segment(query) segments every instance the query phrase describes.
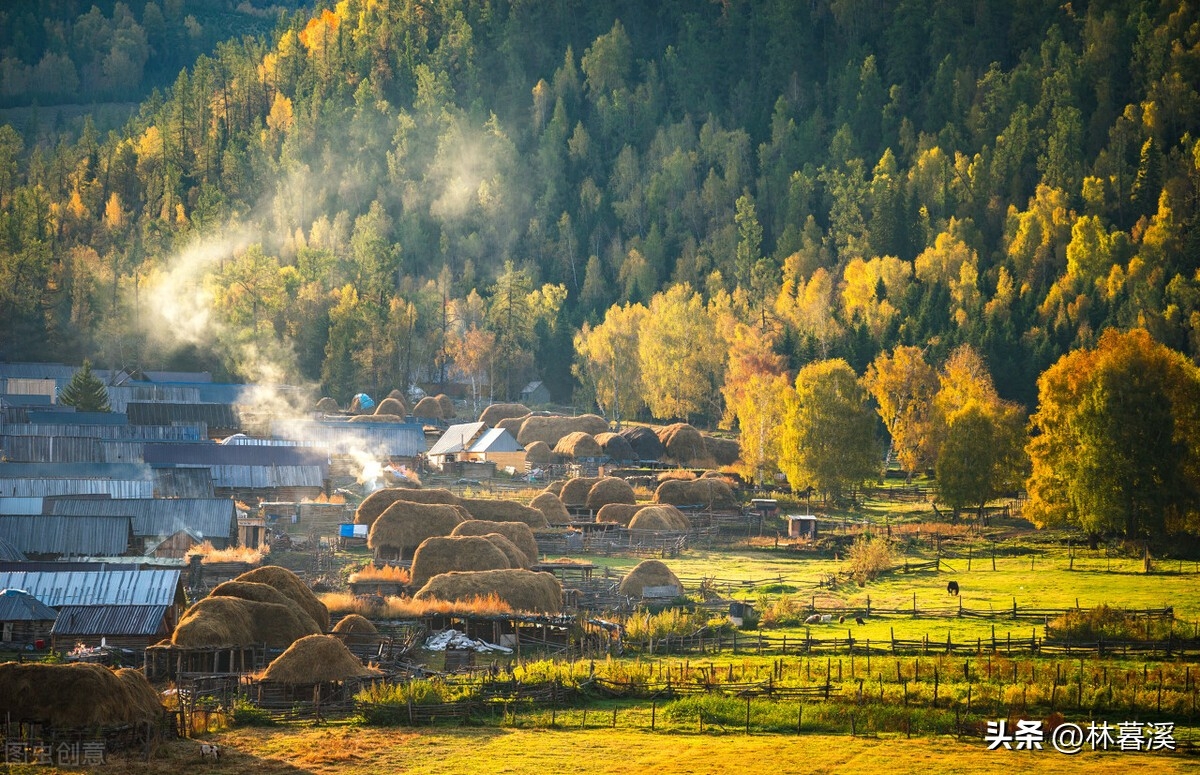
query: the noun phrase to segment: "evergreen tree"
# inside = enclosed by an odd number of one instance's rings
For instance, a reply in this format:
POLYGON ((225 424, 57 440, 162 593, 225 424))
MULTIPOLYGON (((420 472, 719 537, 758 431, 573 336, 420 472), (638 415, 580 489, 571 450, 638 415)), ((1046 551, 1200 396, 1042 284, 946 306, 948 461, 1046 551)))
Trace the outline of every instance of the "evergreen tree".
POLYGON ((107 391, 102 381, 93 373, 90 361, 85 360, 82 366, 73 376, 71 380, 59 395, 59 402, 64 405, 74 407, 77 411, 86 412, 110 412, 111 408, 107 391))

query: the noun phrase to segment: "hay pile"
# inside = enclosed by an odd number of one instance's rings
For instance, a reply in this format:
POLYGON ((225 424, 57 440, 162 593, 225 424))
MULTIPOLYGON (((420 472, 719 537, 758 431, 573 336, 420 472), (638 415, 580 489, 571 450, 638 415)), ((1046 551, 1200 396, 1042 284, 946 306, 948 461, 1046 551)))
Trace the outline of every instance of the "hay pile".
POLYGON ((496 403, 488 406, 480 414, 478 421, 484 423, 490 427, 496 427, 501 420, 512 418, 523 418, 531 413, 529 408, 519 403, 496 403))
POLYGON ((594 435, 595 441, 599 444, 602 454, 612 460, 621 462, 635 460, 636 456, 631 445, 625 437, 617 433, 606 432, 594 435))
POLYGON ((566 435, 576 432, 581 432, 591 435, 608 431, 608 423, 602 418, 593 414, 585 414, 574 417, 560 416, 542 416, 534 414, 525 419, 521 424, 517 437, 519 443, 526 447, 533 442, 540 440, 553 447, 566 435))
POLYGON ((232 580, 221 583, 208 594, 213 597, 229 597, 256 602, 278 604, 291 608, 303 625, 311 625, 312 631, 318 631, 322 629, 305 609, 295 600, 287 596, 274 587, 264 583, 232 580))
POLYGON ((389 506, 371 526, 368 536, 368 547, 374 550, 390 550, 405 554, 414 551, 422 542, 431 537, 448 536, 456 526, 470 517, 461 506, 432 503, 415 503, 403 500, 397 500, 389 506))
POLYGON ((548 524, 563 524, 570 521, 570 515, 562 501, 556 494, 549 492, 542 492, 530 502, 529 506, 543 512, 548 524))
POLYGON ((293 572, 280 566, 268 565, 251 570, 236 577, 233 581, 262 583, 273 587, 287 597, 299 604, 312 618, 320 631, 328 630, 330 621, 328 609, 316 596, 310 587, 293 572))
POLYGON ((457 409, 452 399, 445 393, 436 395, 435 399, 438 403, 441 410, 441 417, 444 419, 454 419, 457 415, 457 409))
POLYGON ((601 477, 576 477, 565 482, 558 494, 560 499, 568 508, 575 507, 585 507, 591 488, 599 481, 601 477))
POLYGON ((355 512, 354 524, 372 525, 383 512, 396 501, 402 500, 410 502, 459 505, 460 501, 459 497, 448 490, 439 488, 423 489, 416 489, 401 487, 392 487, 375 491, 366 497, 359 505, 355 512))
POLYGON ((704 478, 689 481, 679 480, 668 480, 661 483, 655 492, 653 502, 679 506, 696 505, 712 510, 727 511, 740 509, 741 505, 727 481, 715 478, 704 478))
MULTIPOLYGON (((519 432, 522 425, 526 418, 532 416, 531 412, 517 417, 507 417, 500 420, 495 423, 494 427, 503 429, 509 432, 515 438, 519 437, 519 432)), ((521 445, 527 448, 529 445, 521 445)))
POLYGON ((740 459, 740 444, 735 440, 705 435, 704 440, 705 447, 711 459, 719 466, 731 466, 740 459))
POLYGON ((637 460, 645 460, 649 461, 661 459, 665 454, 665 450, 657 434, 650 428, 643 426, 634 426, 623 429, 620 434, 629 444, 637 460))
POLYGON ((646 506, 637 511, 628 524, 629 530, 670 531, 684 532, 690 529, 691 525, 689 518, 675 506, 667 505, 646 506))
POLYGON ((354 656, 340 639, 331 635, 311 635, 298 640, 268 665, 266 669, 258 676, 259 680, 294 685, 301 685, 342 682, 348 679, 380 675, 379 671, 364 667, 358 658, 354 656))
POLYGON ((596 515, 596 522, 607 522, 620 524, 624 526, 628 526, 630 522, 638 511, 646 507, 645 505, 639 504, 611 503, 600 508, 596 515))
POLYGON ((709 460, 709 454, 705 446, 704 436, 694 427, 686 423, 677 423, 657 429, 657 434, 665 450, 665 457, 682 465, 686 465, 709 460))
POLYGON ((479 572, 451 572, 435 576, 414 595, 415 600, 441 600, 449 602, 465 602, 494 595, 515 611, 533 613, 560 613, 562 606, 562 586, 558 579, 549 573, 517 569, 513 570, 495 570, 479 572))
POLYGON ((574 459, 593 458, 601 457, 601 448, 592 435, 581 431, 575 431, 565 435, 554 445, 553 453, 574 459))
POLYGON ((442 419, 443 407, 436 397, 426 396, 419 400, 413 408, 412 412, 415 417, 430 419, 442 419))
POLYGON ((348 422, 355 423, 401 423, 404 421, 403 417, 392 414, 366 414, 354 416, 348 419, 348 422))
POLYGON ((263 644, 271 648, 285 648, 298 639, 322 631, 314 625, 311 617, 301 617, 293 607, 282 604, 252 601, 234 597, 220 596, 203 598, 186 611, 172 635, 172 643, 185 648, 236 647, 263 644))
POLYGON ((332 632, 338 634, 377 635, 378 631, 374 624, 366 618, 358 614, 351 613, 339 620, 333 628, 332 632))
POLYGON ((618 589, 621 594, 630 597, 643 597, 645 587, 653 587, 676 586, 682 593, 682 585, 676 575, 661 561, 651 559, 639 563, 622 581, 618 589))
POLYGON ((508 561, 508 568, 529 568, 532 564, 529 560, 528 555, 506 536, 499 533, 492 532, 480 536, 489 541, 504 553, 508 561))
POLYGON ((452 537, 463 536, 485 536, 489 534, 499 534, 504 536, 522 552, 523 559, 511 567, 527 567, 535 562, 539 556, 538 546, 532 528, 523 522, 505 522, 486 520, 473 519, 459 524, 451 534, 452 537))
POLYGON ((31 720, 63 729, 114 727, 144 723, 158 724, 162 716, 162 708, 157 694, 139 671, 125 670, 114 672, 101 665, 90 663, 53 664, 5 662, 0 664, 0 707, 11 721, 31 720))
POLYGON ((462 536, 458 537, 438 536, 429 538, 422 542, 415 552, 411 568, 411 587, 420 589, 434 576, 452 571, 474 571, 507 569, 511 567, 507 557, 502 550, 483 536, 462 536))
POLYGON ((586 509, 597 510, 608 504, 631 504, 636 503, 636 498, 632 487, 622 479, 614 477, 603 477, 590 488, 585 503, 586 509))
POLYGON ((401 399, 389 396, 378 404, 374 413, 376 415, 393 415, 403 418, 407 413, 407 407, 401 399))
POLYGON ((533 528, 543 528, 549 525, 545 515, 539 510, 511 500, 484 498, 462 498, 461 502, 463 507, 469 512, 470 517, 479 520, 488 520, 498 522, 518 522, 523 523, 533 528))
POLYGON ((335 399, 327 396, 321 398, 317 403, 315 407, 316 411, 324 413, 337 413, 341 411, 340 407, 335 399))
POLYGON ((554 453, 550 446, 541 441, 535 441, 526 447, 526 461, 531 464, 538 467, 543 467, 550 464, 554 458, 554 453))
POLYGON ((549 482, 543 490, 543 492, 552 494, 561 499, 562 490, 565 485, 565 480, 554 480, 549 482))

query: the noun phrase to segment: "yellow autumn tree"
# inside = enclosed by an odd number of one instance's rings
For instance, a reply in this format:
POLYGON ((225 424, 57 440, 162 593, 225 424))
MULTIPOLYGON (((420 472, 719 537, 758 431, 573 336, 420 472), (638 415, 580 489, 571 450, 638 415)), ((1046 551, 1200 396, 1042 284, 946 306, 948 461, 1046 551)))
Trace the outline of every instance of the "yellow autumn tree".
POLYGON ((937 373, 926 361, 920 348, 909 346, 897 346, 890 355, 882 352, 868 368, 862 382, 876 401, 876 409, 890 436, 890 446, 885 465, 895 456, 908 477, 930 464, 934 458, 933 449, 933 401, 938 389, 937 373))

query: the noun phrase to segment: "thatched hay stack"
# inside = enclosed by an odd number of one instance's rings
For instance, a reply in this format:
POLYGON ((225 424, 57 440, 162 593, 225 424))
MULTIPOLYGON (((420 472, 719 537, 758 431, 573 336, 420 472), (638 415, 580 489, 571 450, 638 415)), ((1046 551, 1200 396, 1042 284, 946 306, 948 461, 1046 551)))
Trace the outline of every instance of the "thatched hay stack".
POLYGON ((645 587, 657 587, 676 586, 682 593, 682 585, 676 575, 661 561, 651 559, 639 563, 622 581, 618 589, 621 594, 630 597, 643 597, 645 587))
POLYGON ((694 472, 687 470, 677 469, 666 470, 659 473, 656 478, 657 482, 661 482, 674 480, 687 481, 692 481, 698 478, 694 472))
POLYGON ((561 498, 562 489, 565 486, 566 480, 554 480, 549 482, 543 490, 543 492, 552 494, 561 498))
POLYGON ((558 416, 542 416, 535 414, 526 418, 521 424, 517 437, 519 444, 527 447, 531 442, 542 440, 553 448, 563 436, 576 432, 582 432, 591 435, 608 431, 608 423, 602 418, 593 414, 585 414, 574 417, 558 416))
POLYGON ((592 487, 599 481, 600 477, 578 477, 565 481, 558 497, 568 508, 575 507, 586 507, 588 495, 592 487))
POLYGON ((562 501, 556 494, 549 492, 542 492, 529 503, 530 507, 537 509, 543 513, 549 524, 563 524, 570 521, 570 515, 562 501))
POLYGON ((562 586, 558 579, 549 573, 516 569, 476 572, 453 572, 441 574, 430 579, 414 596, 415 600, 443 600, 449 602, 468 602, 474 599, 496 596, 516 612, 541 613, 560 613, 562 606, 562 586))
POLYGON ((657 434, 665 449, 665 457, 684 465, 707 460, 709 455, 705 447, 703 435, 694 427, 686 423, 676 423, 657 430, 657 434))
POLYGON ((522 552, 523 558, 519 563, 515 563, 511 567, 528 567, 536 561, 539 555, 537 542, 531 527, 523 522, 507 522, 473 519, 459 524, 451 534, 452 537, 463 536, 485 536, 489 534, 499 534, 504 536, 522 552))
POLYGON ((441 417, 444 419, 454 419, 457 415, 457 409, 452 399, 447 395, 443 393, 435 396, 435 400, 437 401, 441 411, 441 417))
POLYGON ((415 417, 430 419, 442 419, 443 407, 436 397, 426 396, 419 400, 413 408, 412 412, 415 417))
POLYGON ((402 416, 391 414, 382 414, 377 413, 371 414, 356 415, 348 419, 348 422, 355 423, 401 423, 405 420, 402 416))
POLYGON ((315 407, 316 411, 324 413, 337 413, 341 411, 340 407, 335 399, 327 396, 321 398, 317 403, 315 407))
POLYGON ((631 445, 626 438, 618 433, 606 432, 597 434, 593 437, 601 449, 602 454, 612 460, 621 462, 635 460, 636 456, 631 445))
POLYGON ((530 409, 521 403, 496 403, 488 406, 480 414, 478 421, 484 423, 490 427, 496 427, 501 420, 512 418, 522 418, 530 414, 530 409))
POLYGON ((368 619, 358 614, 353 613, 345 616, 334 625, 332 632, 339 634, 377 635, 378 631, 374 624, 368 619))
POLYGON ((554 445, 553 453, 574 459, 593 458, 601 457, 601 448, 592 435, 581 431, 575 431, 564 436, 554 445))
POLYGON ((636 498, 632 487, 622 479, 614 477, 603 477, 590 488, 585 503, 587 509, 597 510, 606 505, 615 503, 630 504, 636 503, 636 498))
POLYGON ((279 604, 292 608, 303 624, 311 623, 312 631, 318 631, 322 629, 300 603, 272 586, 265 583, 231 580, 222 583, 213 588, 208 595, 216 597, 230 597, 259 602, 279 604))
POLYGON ((535 441, 526 447, 526 461, 532 465, 542 467, 550 464, 554 458, 554 453, 550 446, 541 441, 535 441))
POLYGON ((149 682, 142 670, 127 668, 116 669, 115 674, 125 691, 128 705, 137 719, 151 719, 157 721, 162 717, 163 707, 160 695, 149 682))
POLYGON ((638 511, 646 506, 642 504, 611 503, 600 508, 596 515, 596 522, 608 522, 620 524, 624 526, 628 526, 630 522, 638 511))
POLYGON ((675 506, 667 505, 658 505, 641 508, 633 517, 628 525, 630 530, 671 531, 683 532, 689 530, 691 525, 689 518, 675 506))
POLYGON ((528 568, 532 565, 527 554, 508 538, 500 533, 486 533, 481 536, 492 543, 504 553, 508 561, 508 568, 528 568))
POLYGON ((660 460, 665 454, 665 450, 658 436, 653 429, 643 426, 633 426, 621 430, 620 435, 627 440, 631 447, 637 460, 660 460))
POLYGON ((461 502, 464 508, 468 511, 471 518, 501 522, 518 522, 523 523, 533 528, 543 528, 549 526, 545 516, 541 511, 515 501, 490 498, 463 498, 461 502))
POLYGON ((293 572, 280 566, 268 565, 251 570, 233 579, 237 581, 263 583, 271 586, 300 605, 312 618, 320 631, 328 630, 330 621, 328 609, 316 596, 310 587, 293 572))
POLYGON ((412 552, 426 539, 437 536, 449 536, 456 526, 470 517, 461 506, 432 503, 415 503, 404 500, 397 500, 383 512, 371 527, 368 536, 368 547, 374 550, 390 550, 404 554, 412 552))
POLYGON ((440 536, 426 539, 415 551, 411 568, 411 586, 419 590, 434 576, 452 571, 474 571, 508 569, 510 565, 507 557, 502 550, 483 536, 464 536, 456 537, 440 536))
POLYGON ((162 710, 156 694, 146 681, 138 671, 127 671, 136 675, 126 677, 95 663, 54 664, 6 662, 0 664, 0 707, 14 721, 29 719, 65 730, 70 729, 123 726, 149 722, 155 724, 161 720, 162 710))
POLYGON ((393 388, 388 394, 387 398, 394 398, 403 402, 405 399, 405 393, 398 388, 393 388))
POLYGON ((378 404, 374 413, 376 416, 383 415, 393 415, 402 418, 407 414, 407 407, 401 399, 389 396, 378 404))
POLYGON ((703 478, 689 481, 681 480, 667 480, 662 482, 656 490, 653 499, 654 503, 681 506, 693 505, 716 510, 734 510, 740 508, 740 504, 728 483, 721 479, 703 478))
POLYGON ((442 488, 416 489, 401 487, 393 487, 374 491, 361 502, 356 510, 354 520, 355 524, 371 525, 385 510, 395 502, 401 500, 418 503, 432 503, 456 505, 460 503, 459 497, 450 491, 442 488))
POLYGON ((710 458, 719 466, 729 466, 734 464, 740 457, 741 452, 739 443, 735 440, 706 435, 704 439, 705 447, 710 458))
POLYGON ((331 635, 312 635, 297 640, 267 666, 266 670, 258 676, 260 680, 292 685, 303 685, 341 682, 349 679, 380 675, 379 671, 364 667, 359 659, 353 655, 340 639, 331 635))
POLYGON ((314 625, 311 617, 301 617, 292 606, 254 601, 233 597, 220 596, 203 598, 186 611, 172 635, 172 644, 187 648, 229 647, 263 644, 272 648, 285 648, 299 638, 321 632, 314 625))
MULTIPOLYGON (((510 433, 514 438, 518 438, 520 429, 526 418, 532 416, 531 412, 517 417, 508 417, 498 420, 493 427, 504 429, 510 433)), ((529 444, 524 444, 527 450, 529 444)))

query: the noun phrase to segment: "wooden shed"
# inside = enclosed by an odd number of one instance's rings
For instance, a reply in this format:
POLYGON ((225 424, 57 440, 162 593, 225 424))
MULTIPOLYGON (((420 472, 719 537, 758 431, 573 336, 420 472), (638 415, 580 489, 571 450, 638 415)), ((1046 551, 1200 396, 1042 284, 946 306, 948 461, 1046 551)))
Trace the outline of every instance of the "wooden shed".
POLYGON ((33 648, 40 649, 50 642, 50 633, 57 615, 55 611, 24 590, 16 589, 5 589, 0 592, 0 649, 23 648, 33 648))

